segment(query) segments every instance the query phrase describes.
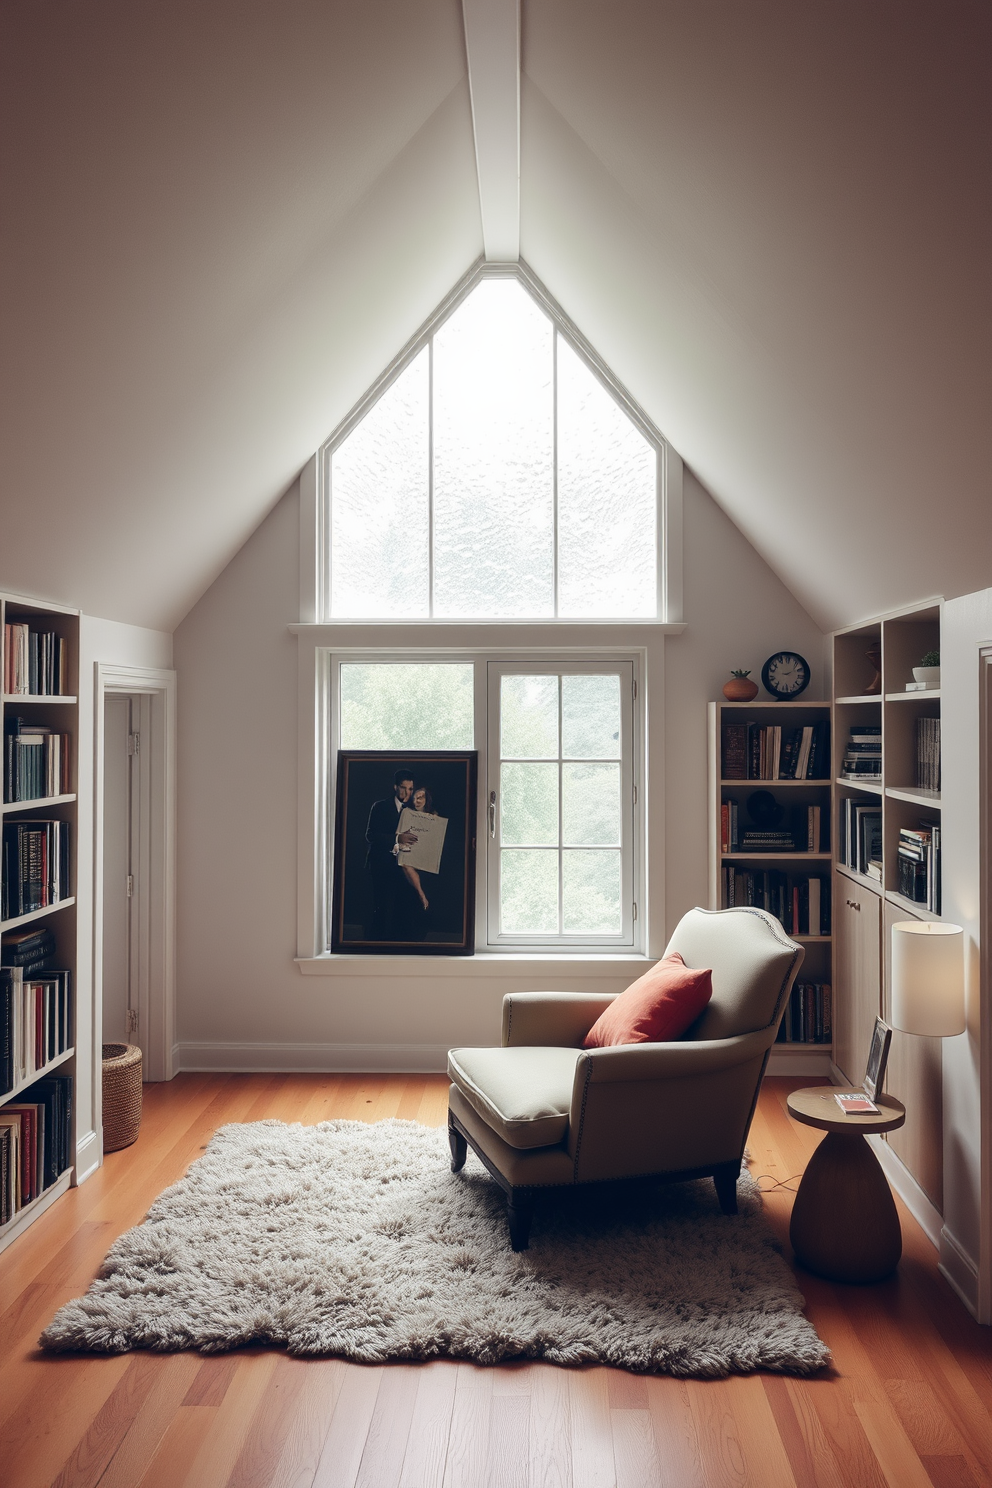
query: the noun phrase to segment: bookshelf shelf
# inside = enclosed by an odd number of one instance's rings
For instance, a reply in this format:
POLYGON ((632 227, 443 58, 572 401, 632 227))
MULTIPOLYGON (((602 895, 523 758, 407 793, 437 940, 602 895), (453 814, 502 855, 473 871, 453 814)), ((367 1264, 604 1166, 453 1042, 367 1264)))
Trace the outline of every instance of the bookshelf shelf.
POLYGON ((905 787, 887 786, 884 791, 885 795, 891 798, 908 802, 918 805, 926 809, 939 809, 941 804, 941 792, 936 790, 928 790, 916 787, 905 787))
POLYGON ((17 704, 76 705, 78 701, 76 695, 52 694, 39 694, 5 693, 3 697, 4 704, 17 704))
POLYGON ((74 896, 70 896, 53 904, 20 916, 6 920, 0 922, 0 932, 5 932, 13 930, 74 905, 76 901, 74 896))
POLYGON ((16 1100, 17 1096, 36 1081, 47 1076, 75 1056, 75 1048, 70 1048, 63 1053, 57 1056, 42 1068, 34 1071, 23 1079, 15 1084, 13 1088, 0 1096, 0 1108, 10 1102, 16 1100))
POLYGON ((835 705, 851 705, 880 704, 882 700, 881 693, 874 693, 872 694, 864 694, 836 697, 834 700, 835 705))
POLYGON ((880 781, 853 780, 841 775, 836 777, 835 783, 839 786, 880 796, 883 794, 883 787, 880 781))
POLYGON ((887 902, 905 911, 914 917, 923 921, 934 922, 939 922, 942 917, 926 909, 924 905, 911 900, 894 890, 886 890, 884 897, 887 902))
POLYGON ((804 947, 805 956, 781 1031, 784 1037, 772 1047, 773 1070, 786 1057, 785 1073, 822 1074, 830 1069, 831 1041, 798 1040, 796 1034, 815 1032, 829 1017, 829 990, 832 981, 831 888, 829 837, 831 778, 830 703, 816 699, 785 702, 754 700, 747 703, 712 702, 709 706, 709 902, 711 909, 753 904, 779 917, 787 933, 804 947), (820 843, 819 850, 743 850, 746 830, 766 830, 769 825, 802 845, 820 843), (757 793, 771 796, 779 808, 766 823, 758 801, 752 817, 748 802, 757 793), (815 772, 803 778, 764 778, 761 772, 781 768, 790 776, 797 766, 815 772))
POLYGON ((918 703, 922 701, 941 700, 941 689, 926 689, 926 690, 894 692, 885 695, 885 702, 890 703, 913 702, 918 703))
MULTIPOLYGON (((0 1251, 17 1239, 29 1246, 25 1231, 64 1194, 74 1180, 77 1145, 75 1083, 77 1056, 91 1069, 93 1048, 78 1044, 79 1021, 76 1015, 77 929, 76 897, 66 891, 75 884, 79 801, 76 790, 2 803, 4 906, 9 916, 0 922, 6 961, 25 961, 24 970, 6 966, 0 979, 0 1047, 6 1051, 0 1066, 0 1110, 18 1120, 12 1106, 45 1108, 46 1122, 36 1121, 35 1133, 44 1132, 43 1171, 50 1176, 54 1164, 63 1170, 36 1198, 15 1210, 0 1228, 0 1251), (20 1079, 9 1055, 12 1049, 22 1067, 71 1039, 72 1045, 20 1079), (23 914, 9 913, 42 897, 54 902, 23 914), (33 930, 52 932, 31 939, 33 930), (14 937, 26 926, 28 935, 14 937)), ((21 790, 72 784, 79 755, 79 613, 10 594, 0 594, 4 639, 2 710, 4 715, 3 786, 0 798, 21 790), (22 751, 15 738, 31 734, 22 751), (65 752, 54 736, 68 736, 65 752)), ((30 1113, 19 1116, 20 1136, 33 1141, 30 1113)), ((5 1125, 3 1137, 13 1151, 18 1128, 5 1125)), ((7 1188, 2 1212, 13 1210, 14 1194, 7 1188)))
POLYGON ((40 809, 46 809, 52 806, 73 803, 77 798, 75 793, 63 793, 55 796, 3 803, 2 808, 3 814, 18 813, 24 811, 36 811, 40 809))

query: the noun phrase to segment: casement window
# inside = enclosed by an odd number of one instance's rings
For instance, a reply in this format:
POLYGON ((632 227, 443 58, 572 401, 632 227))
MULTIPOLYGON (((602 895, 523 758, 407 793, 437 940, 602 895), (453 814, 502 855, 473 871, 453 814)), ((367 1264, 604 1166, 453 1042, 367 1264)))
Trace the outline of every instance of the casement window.
POLYGON ((639 751, 636 746, 635 660, 503 660, 478 654, 470 660, 422 661, 329 657, 330 743, 346 749, 480 749, 477 871, 479 875, 477 946, 481 949, 634 946, 639 751))
MULTIPOLYGON (((538 282, 522 267, 479 266, 469 274, 319 451, 301 480, 301 692, 302 702, 301 836, 311 821, 313 840, 301 844, 300 959, 326 954, 336 750, 474 748, 479 751, 477 950, 506 952, 647 949, 647 843, 660 854, 660 788, 647 830, 647 735, 652 707, 660 726, 663 634, 681 627, 681 461, 538 282)), ((661 728, 653 731, 656 765, 661 728)))

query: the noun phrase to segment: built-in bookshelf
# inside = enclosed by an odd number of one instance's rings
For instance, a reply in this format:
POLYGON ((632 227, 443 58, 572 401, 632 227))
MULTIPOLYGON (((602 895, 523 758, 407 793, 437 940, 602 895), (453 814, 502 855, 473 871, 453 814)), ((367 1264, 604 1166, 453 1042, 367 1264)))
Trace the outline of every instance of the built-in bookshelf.
MULTIPOLYGON (((858 1084, 863 1076, 875 1017, 888 1017, 891 926, 903 919, 937 920, 941 909, 940 677, 913 678, 928 653, 940 651, 941 607, 936 600, 841 631, 833 636, 835 913, 834 1057, 837 1076, 858 1084), (849 768, 855 755, 874 756, 873 772, 849 768)), ((936 1208, 942 1205, 941 1043, 896 1032, 893 1036, 885 1087, 907 1106, 906 1126, 886 1138, 936 1208)))
POLYGON ((73 1174, 76 1136, 74 1114, 77 939, 75 887, 76 873, 79 622, 78 613, 9 595, 0 595, 4 642, 3 668, 2 845, 2 906, 0 918, 3 969, 0 975, 0 1251, 21 1234, 70 1186, 73 1174))
POLYGON ((774 1067, 783 1069, 785 1061, 812 1073, 829 1069, 832 1041, 831 711, 829 702, 801 700, 786 702, 756 700, 746 703, 716 702, 709 704, 709 903, 711 908, 755 905, 774 914, 805 950, 804 962, 772 1056, 774 1067))

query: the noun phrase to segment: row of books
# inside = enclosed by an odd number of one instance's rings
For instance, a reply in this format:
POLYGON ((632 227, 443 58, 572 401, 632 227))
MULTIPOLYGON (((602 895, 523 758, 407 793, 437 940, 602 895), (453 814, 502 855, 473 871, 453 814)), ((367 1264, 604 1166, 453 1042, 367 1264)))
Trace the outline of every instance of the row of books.
POLYGON ((916 784, 921 789, 938 792, 941 788, 941 770, 940 755, 941 723, 940 718, 919 717, 916 721, 916 784))
POLYGON ((877 802, 865 803, 854 797, 844 797, 840 804, 838 859, 843 865, 882 882, 882 814, 877 802))
POLYGON ((0 1108, 0 1226, 12 1220, 20 1209, 42 1194, 72 1164, 71 1133, 73 1084, 71 1076, 53 1076, 39 1080, 25 1090, 19 1099, 0 1108))
POLYGON ((898 890, 906 898, 922 905, 935 914, 941 914, 941 826, 939 821, 919 821, 918 829, 900 828, 898 847, 898 890))
POLYGON ((727 780, 749 779, 780 780, 825 779, 829 777, 829 723, 825 720, 815 724, 794 728, 745 722, 724 724, 722 730, 722 777, 727 780))
POLYGON ((797 876, 777 870, 743 870, 733 865, 725 865, 722 871, 722 902, 725 907, 758 907, 777 917, 787 932, 793 935, 829 935, 831 922, 830 879, 815 875, 797 876))
POLYGON ((805 982, 795 984, 778 1032, 777 1041, 785 1043, 830 1044, 832 1040, 832 990, 829 984, 805 982))
POLYGON ((789 811, 787 827, 762 829, 747 827, 741 832, 739 818, 739 803, 732 798, 721 804, 721 853, 792 852, 817 852, 829 850, 828 832, 824 830, 829 820, 828 812, 817 805, 794 807, 789 811))
POLYGON ((72 1047, 71 975, 68 970, 57 969, 25 977, 21 967, 1 967, 0 972, 0 1095, 7 1093, 72 1047))
POLYGON ((6 623, 4 629, 4 691, 9 694, 44 695, 63 695, 66 678, 66 648, 64 639, 53 631, 38 632, 24 623, 6 623))
POLYGON ((2 893, 0 897, 0 919, 9 920, 58 903, 70 895, 70 873, 69 860, 70 824, 57 820, 28 820, 4 823, 2 841, 2 893))
POLYGON ((4 801, 10 803, 60 795, 70 790, 70 735, 54 733, 47 727, 33 725, 19 716, 6 720, 5 745, 4 801))
POLYGON ((882 773, 881 725, 856 724, 851 726, 842 763, 841 774, 846 779, 880 781, 882 773))

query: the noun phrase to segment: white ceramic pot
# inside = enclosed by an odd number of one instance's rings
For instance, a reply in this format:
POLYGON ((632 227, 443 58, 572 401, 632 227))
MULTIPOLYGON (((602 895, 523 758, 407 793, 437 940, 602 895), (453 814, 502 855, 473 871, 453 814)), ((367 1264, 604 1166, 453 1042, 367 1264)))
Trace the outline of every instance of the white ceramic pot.
POLYGON ((913 676, 915 681, 924 683, 927 690, 940 689, 940 666, 934 667, 913 667, 913 676))

